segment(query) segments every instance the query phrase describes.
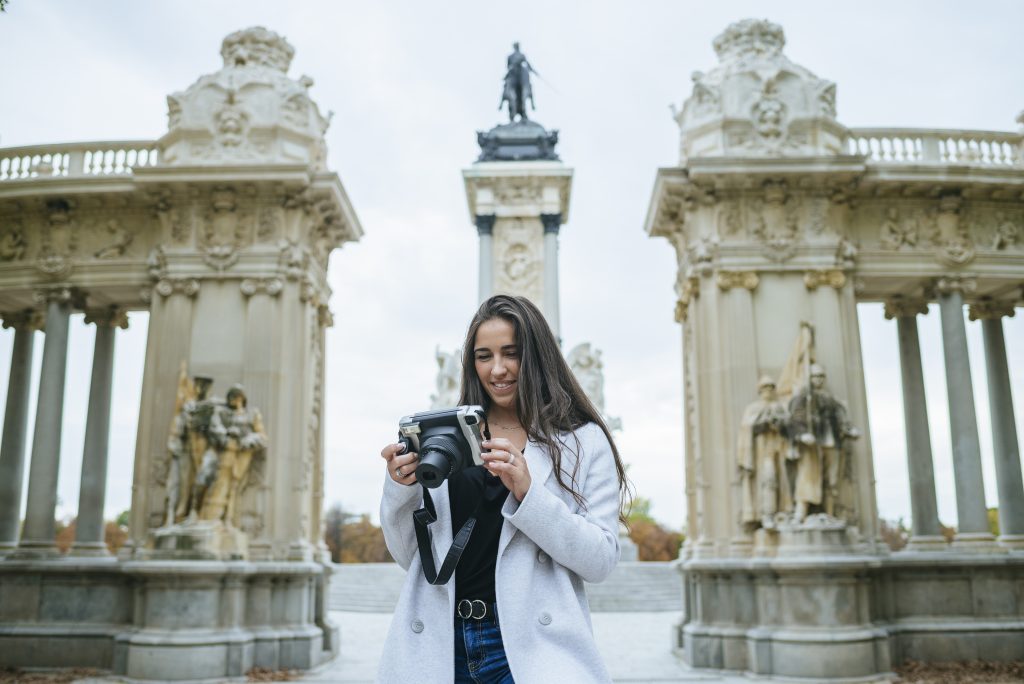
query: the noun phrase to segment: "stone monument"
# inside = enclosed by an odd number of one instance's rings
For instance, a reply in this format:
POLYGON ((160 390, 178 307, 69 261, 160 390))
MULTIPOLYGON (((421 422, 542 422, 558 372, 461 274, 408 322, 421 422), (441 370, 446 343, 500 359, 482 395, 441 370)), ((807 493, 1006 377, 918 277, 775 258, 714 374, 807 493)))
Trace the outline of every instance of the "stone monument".
POLYGON ((322 547, 324 333, 332 323, 326 274, 331 251, 363 233, 339 177, 326 168, 325 118, 309 95, 313 79, 287 75, 294 50, 284 38, 259 26, 228 35, 222 46, 223 67, 168 98, 168 130, 157 142, 83 143, 0 150, 0 305, 5 325, 17 328, 15 362, 31 368, 31 330, 42 322, 46 335, 24 532, 17 536, 17 502, 21 502, 27 375, 13 373, 0 460, 0 547, 11 551, 0 565, 0 666, 86 666, 108 669, 134 680, 205 680, 242 676, 250 667, 310 668, 337 654, 339 635, 327 618, 326 599, 330 568, 322 547), (126 324, 123 311, 149 311, 149 328, 136 446, 129 539, 119 558, 93 557, 102 546, 102 524, 78 527, 81 558, 59 558, 53 539, 68 315, 77 308, 103 330, 97 334, 79 520, 102 521, 114 328, 126 324))
POLYGON ((986 354, 994 405, 1012 407, 1000 319, 1021 302, 1024 253, 1018 237, 1024 209, 1021 133, 846 128, 836 119, 836 86, 785 57, 783 28, 768 21, 746 20, 730 25, 713 42, 720 63, 709 72, 693 72, 692 93, 674 114, 680 130, 679 165, 659 170, 646 222, 647 234, 667 238, 678 254, 676 319, 682 326, 687 532, 682 569, 686 607, 673 643, 690 665, 813 681, 878 679, 903 660, 1019 659, 1024 627, 1016 591, 1024 565, 1019 546, 1024 498, 1016 433, 1004 410, 993 412, 1001 534, 997 541, 988 530, 963 313, 965 303, 990 333, 986 354), (858 321, 858 302, 884 302, 899 331, 913 522, 910 551, 890 555, 880 540, 858 321), (940 538, 915 316, 937 299, 942 321, 960 528, 951 547, 940 538))
POLYGON ((541 309, 556 335, 560 335, 558 285, 558 235, 562 224, 568 221, 569 201, 573 171, 562 163, 555 152, 558 132, 549 132, 542 126, 526 117, 525 99, 533 102, 529 76, 533 70, 515 43, 514 52, 509 56, 502 102, 508 102, 510 122, 477 134, 482 153, 477 162, 463 172, 470 214, 480 239, 479 292, 480 302, 497 292, 527 296, 541 309))

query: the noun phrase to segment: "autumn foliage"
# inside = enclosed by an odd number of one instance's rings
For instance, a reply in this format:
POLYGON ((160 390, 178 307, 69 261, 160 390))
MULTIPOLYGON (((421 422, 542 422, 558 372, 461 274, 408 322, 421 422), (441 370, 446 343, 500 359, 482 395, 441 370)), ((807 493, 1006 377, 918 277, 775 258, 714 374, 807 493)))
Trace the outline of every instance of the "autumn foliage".
POLYGON ((653 519, 650 515, 650 500, 637 496, 627 517, 630 539, 638 546, 638 560, 643 561, 669 561, 674 560, 678 557, 680 546, 685 537, 682 533, 667 528, 653 519))
POLYGON ((345 512, 340 505, 335 504, 325 513, 325 542, 330 551, 332 562, 349 563, 374 562, 389 562, 393 560, 386 547, 382 530, 371 522, 368 514, 356 515, 345 512))
MULTIPOLYGON (((128 539, 128 532, 127 527, 114 521, 106 521, 104 529, 104 540, 110 553, 114 556, 128 539)), ((70 521, 56 521, 55 528, 56 532, 55 537, 56 545, 61 553, 67 553, 75 541, 76 529, 76 519, 70 519, 70 521)))

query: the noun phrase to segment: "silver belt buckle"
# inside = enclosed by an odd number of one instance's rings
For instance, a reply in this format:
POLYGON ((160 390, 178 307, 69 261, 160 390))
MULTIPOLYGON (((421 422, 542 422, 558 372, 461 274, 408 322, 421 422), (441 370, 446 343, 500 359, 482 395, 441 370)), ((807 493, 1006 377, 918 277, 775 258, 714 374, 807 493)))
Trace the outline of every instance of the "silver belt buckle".
POLYGON ((463 619, 474 619, 478 620, 483 619, 486 615, 487 607, 486 603, 481 600, 473 600, 461 599, 457 606, 457 615, 463 619), (476 612, 479 607, 479 616, 476 612))

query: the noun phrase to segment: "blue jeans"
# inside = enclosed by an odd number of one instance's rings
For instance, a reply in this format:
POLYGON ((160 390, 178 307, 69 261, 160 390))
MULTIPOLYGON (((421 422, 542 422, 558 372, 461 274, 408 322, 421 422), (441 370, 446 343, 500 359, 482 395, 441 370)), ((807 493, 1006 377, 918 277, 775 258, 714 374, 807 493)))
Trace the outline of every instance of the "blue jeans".
POLYGON ((455 617, 455 684, 514 684, 506 657, 499 627, 496 621, 492 619, 479 620, 465 619, 455 617))

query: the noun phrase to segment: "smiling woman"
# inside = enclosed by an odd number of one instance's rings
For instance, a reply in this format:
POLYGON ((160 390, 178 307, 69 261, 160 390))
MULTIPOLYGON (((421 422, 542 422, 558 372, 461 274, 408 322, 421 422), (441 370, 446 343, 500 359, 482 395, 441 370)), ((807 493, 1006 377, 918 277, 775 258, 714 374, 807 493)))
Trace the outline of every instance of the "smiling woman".
POLYGON ((427 681, 485 681, 505 682, 575 681, 606 682, 611 680, 594 643, 583 581, 600 582, 611 572, 619 558, 617 529, 623 501, 629 489, 618 451, 604 422, 573 376, 542 313, 527 298, 497 295, 484 302, 470 323, 463 355, 463 384, 459 403, 484 407, 489 433, 482 465, 461 469, 433 494, 439 525, 437 541, 443 549, 470 518, 476 521, 448 591, 438 591, 425 580, 415 538, 413 512, 424 500, 411 473, 419 455, 403 452, 402 445, 388 445, 381 453, 389 465, 380 512, 388 550, 408 572, 384 650, 379 676, 382 682, 427 681))

